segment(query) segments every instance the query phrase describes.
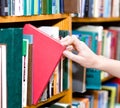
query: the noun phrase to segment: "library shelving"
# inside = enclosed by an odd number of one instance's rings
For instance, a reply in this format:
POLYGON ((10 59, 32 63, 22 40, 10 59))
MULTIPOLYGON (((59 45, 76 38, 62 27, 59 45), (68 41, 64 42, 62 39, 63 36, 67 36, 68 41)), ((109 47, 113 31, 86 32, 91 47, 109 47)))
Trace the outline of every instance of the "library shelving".
MULTIPOLYGON (((76 17, 72 17, 72 30, 80 30, 80 27, 88 25, 92 25, 95 26, 93 25, 99 26, 103 26, 103 29, 107 30, 108 29, 111 27, 111 28, 114 27, 120 27, 119 21, 120 23, 120 17, 111 17, 105 18, 101 17, 95 18, 96 17, 90 18, 86 17, 84 18, 76 17)), ((114 77, 115 76, 109 75, 108 76, 102 79, 101 78, 101 88, 102 88, 104 91, 104 88, 103 89, 104 85, 109 83, 110 84, 113 80, 114 79, 118 79, 114 77)), ((110 107, 108 104, 109 108, 114 108, 114 106, 115 106, 117 102, 116 101, 112 102, 109 101, 110 107)), ((98 106, 92 106, 95 108, 101 107, 100 105, 98 106)), ((101 100, 97 98, 96 100, 97 102, 101 100)), ((95 89, 92 89, 92 92, 96 91, 95 89)), ((115 94, 118 95, 120 94, 120 92, 118 93, 115 94)), ((108 95, 108 97, 110 101, 110 97, 108 95)), ((119 52, 117 48, 115 51, 118 51, 119 52)), ((118 103, 120 104, 120 100, 118 103)), ((117 84, 119 85, 118 81, 117 84)), ((84 94, 82 93, 81 93, 82 95, 81 96, 84 94)), ((89 93, 89 88, 88 91, 89 93)), ((100 90, 96 90, 98 91, 100 90)), ((118 39, 119 41, 119 38, 118 39)))
MULTIPOLYGON (((0 16, 0 23, 2 28, 4 25, 5 29, 7 27, 12 27, 10 26, 15 27, 13 26, 18 27, 23 27, 24 25, 24 24, 28 23, 32 23, 33 25, 42 26, 55 26, 59 27, 60 30, 66 30, 70 32, 68 33, 71 33, 72 25, 71 26, 72 19, 70 15, 68 14, 54 14, 50 15, 43 15, 27 16, 0 16)), ((61 102, 71 104, 72 100, 72 63, 69 59, 68 65, 69 69, 68 67, 69 79, 69 87, 68 89, 64 91, 59 93, 59 94, 53 96, 47 100, 40 102, 36 105, 32 105, 24 107, 26 108, 38 108, 46 104, 50 104, 49 103, 54 101, 55 102, 61 102)))
POLYGON ((114 17, 104 18, 102 17, 100 18, 101 17, 97 18, 93 17, 95 18, 88 18, 90 17, 84 18, 73 17, 72 20, 73 23, 76 23, 74 22, 79 23, 77 22, 81 23, 85 22, 83 23, 98 23, 102 22, 100 23, 107 22, 119 22, 120 20, 120 18, 118 17, 114 17))
MULTIPOLYGON (((106 18, 102 17, 94 18, 96 17, 88 18, 90 17, 81 18, 77 17, 73 17, 72 20, 72 29, 76 28, 80 26, 87 25, 101 25, 106 28, 108 28, 110 26, 119 26, 120 18, 120 17, 108 17, 106 18)), ((104 82, 111 79, 112 78, 114 77, 111 75, 110 76, 102 80, 102 82, 104 82)))

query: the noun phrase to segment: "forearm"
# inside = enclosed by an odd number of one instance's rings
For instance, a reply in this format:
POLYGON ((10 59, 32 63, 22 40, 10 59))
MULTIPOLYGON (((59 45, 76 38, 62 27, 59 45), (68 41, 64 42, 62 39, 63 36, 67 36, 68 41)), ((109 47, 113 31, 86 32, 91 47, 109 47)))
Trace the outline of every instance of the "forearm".
POLYGON ((120 78, 120 61, 106 58, 102 56, 98 56, 98 59, 96 59, 97 61, 95 67, 97 69, 102 70, 109 73, 114 76, 120 78))

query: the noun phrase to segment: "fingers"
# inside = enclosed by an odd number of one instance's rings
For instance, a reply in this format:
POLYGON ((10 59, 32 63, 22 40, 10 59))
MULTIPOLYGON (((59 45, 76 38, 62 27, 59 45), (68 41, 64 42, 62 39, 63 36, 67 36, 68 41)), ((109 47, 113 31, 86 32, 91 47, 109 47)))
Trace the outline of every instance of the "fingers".
POLYGON ((76 36, 68 36, 70 35, 66 36, 66 37, 61 39, 61 44, 67 46, 68 45, 72 45, 70 44, 76 45, 76 41, 77 43, 79 41, 76 36))
POLYGON ((70 45, 66 47, 66 50, 72 51, 75 50, 73 46, 71 45, 70 45))
POLYGON ((74 61, 80 64, 80 60, 81 61, 84 59, 82 57, 75 54, 68 50, 66 50, 63 52, 64 56, 65 56, 73 61, 74 61))

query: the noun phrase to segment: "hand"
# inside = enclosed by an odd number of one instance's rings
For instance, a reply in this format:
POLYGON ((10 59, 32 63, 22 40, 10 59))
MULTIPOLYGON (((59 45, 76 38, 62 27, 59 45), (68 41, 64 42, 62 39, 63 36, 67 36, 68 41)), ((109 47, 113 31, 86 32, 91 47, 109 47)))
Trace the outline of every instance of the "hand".
POLYGON ((96 66, 94 65, 96 65, 98 56, 83 42, 79 40, 76 36, 66 36, 65 38, 61 39, 61 44, 67 47, 66 48, 66 49, 63 53, 63 55, 72 60, 78 63, 83 66, 88 68, 92 68, 96 66), (77 54, 75 54, 71 51, 76 50, 77 52, 77 54))

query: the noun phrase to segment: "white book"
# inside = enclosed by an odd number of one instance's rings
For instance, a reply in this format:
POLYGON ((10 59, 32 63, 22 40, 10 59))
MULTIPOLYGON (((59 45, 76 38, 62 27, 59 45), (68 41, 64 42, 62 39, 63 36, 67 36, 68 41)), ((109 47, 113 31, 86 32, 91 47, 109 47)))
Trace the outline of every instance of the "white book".
POLYGON ((7 74, 6 70, 7 72, 6 67, 6 45, 2 45, 4 44, 0 45, 2 49, 1 53, 2 55, 1 54, 2 65, 1 63, 2 76, 1 75, 2 79, 1 77, 2 81, 2 96, 1 94, 2 98, 2 108, 7 108, 7 74))
POLYGON ((111 11, 111 17, 119 17, 119 12, 120 4, 120 0, 112 0, 111 8, 112 6, 111 11))
POLYGON ((99 0, 93 0, 93 17, 99 17, 99 15, 100 5, 99 0))
POLYGON ((15 6, 15 9, 14 12, 15 10, 14 15, 17 16, 22 16, 23 14, 23 0, 15 0, 15 4, 14 2, 15 6))
POLYGON ((41 30, 50 36, 56 39, 59 39, 59 27, 47 26, 40 26, 42 27, 37 28, 41 30))
POLYGON ((2 87, 2 78, 1 80, 2 76, 2 70, 1 66, 2 62, 2 49, 0 45, 0 108, 2 108, 2 89, 1 91, 2 87))
POLYGON ((57 102, 58 103, 55 103, 49 107, 52 108, 58 108, 56 107, 65 108, 70 108, 70 104, 65 103, 61 103, 57 102))
MULTIPOLYGON (((28 75, 28 40, 27 39, 23 39, 24 42, 22 43, 24 44, 25 41, 26 43, 26 49, 23 50, 26 50, 26 54, 22 56, 22 108, 27 106, 27 89, 28 75)), ((23 46, 23 48, 24 48, 24 47, 23 46)))

